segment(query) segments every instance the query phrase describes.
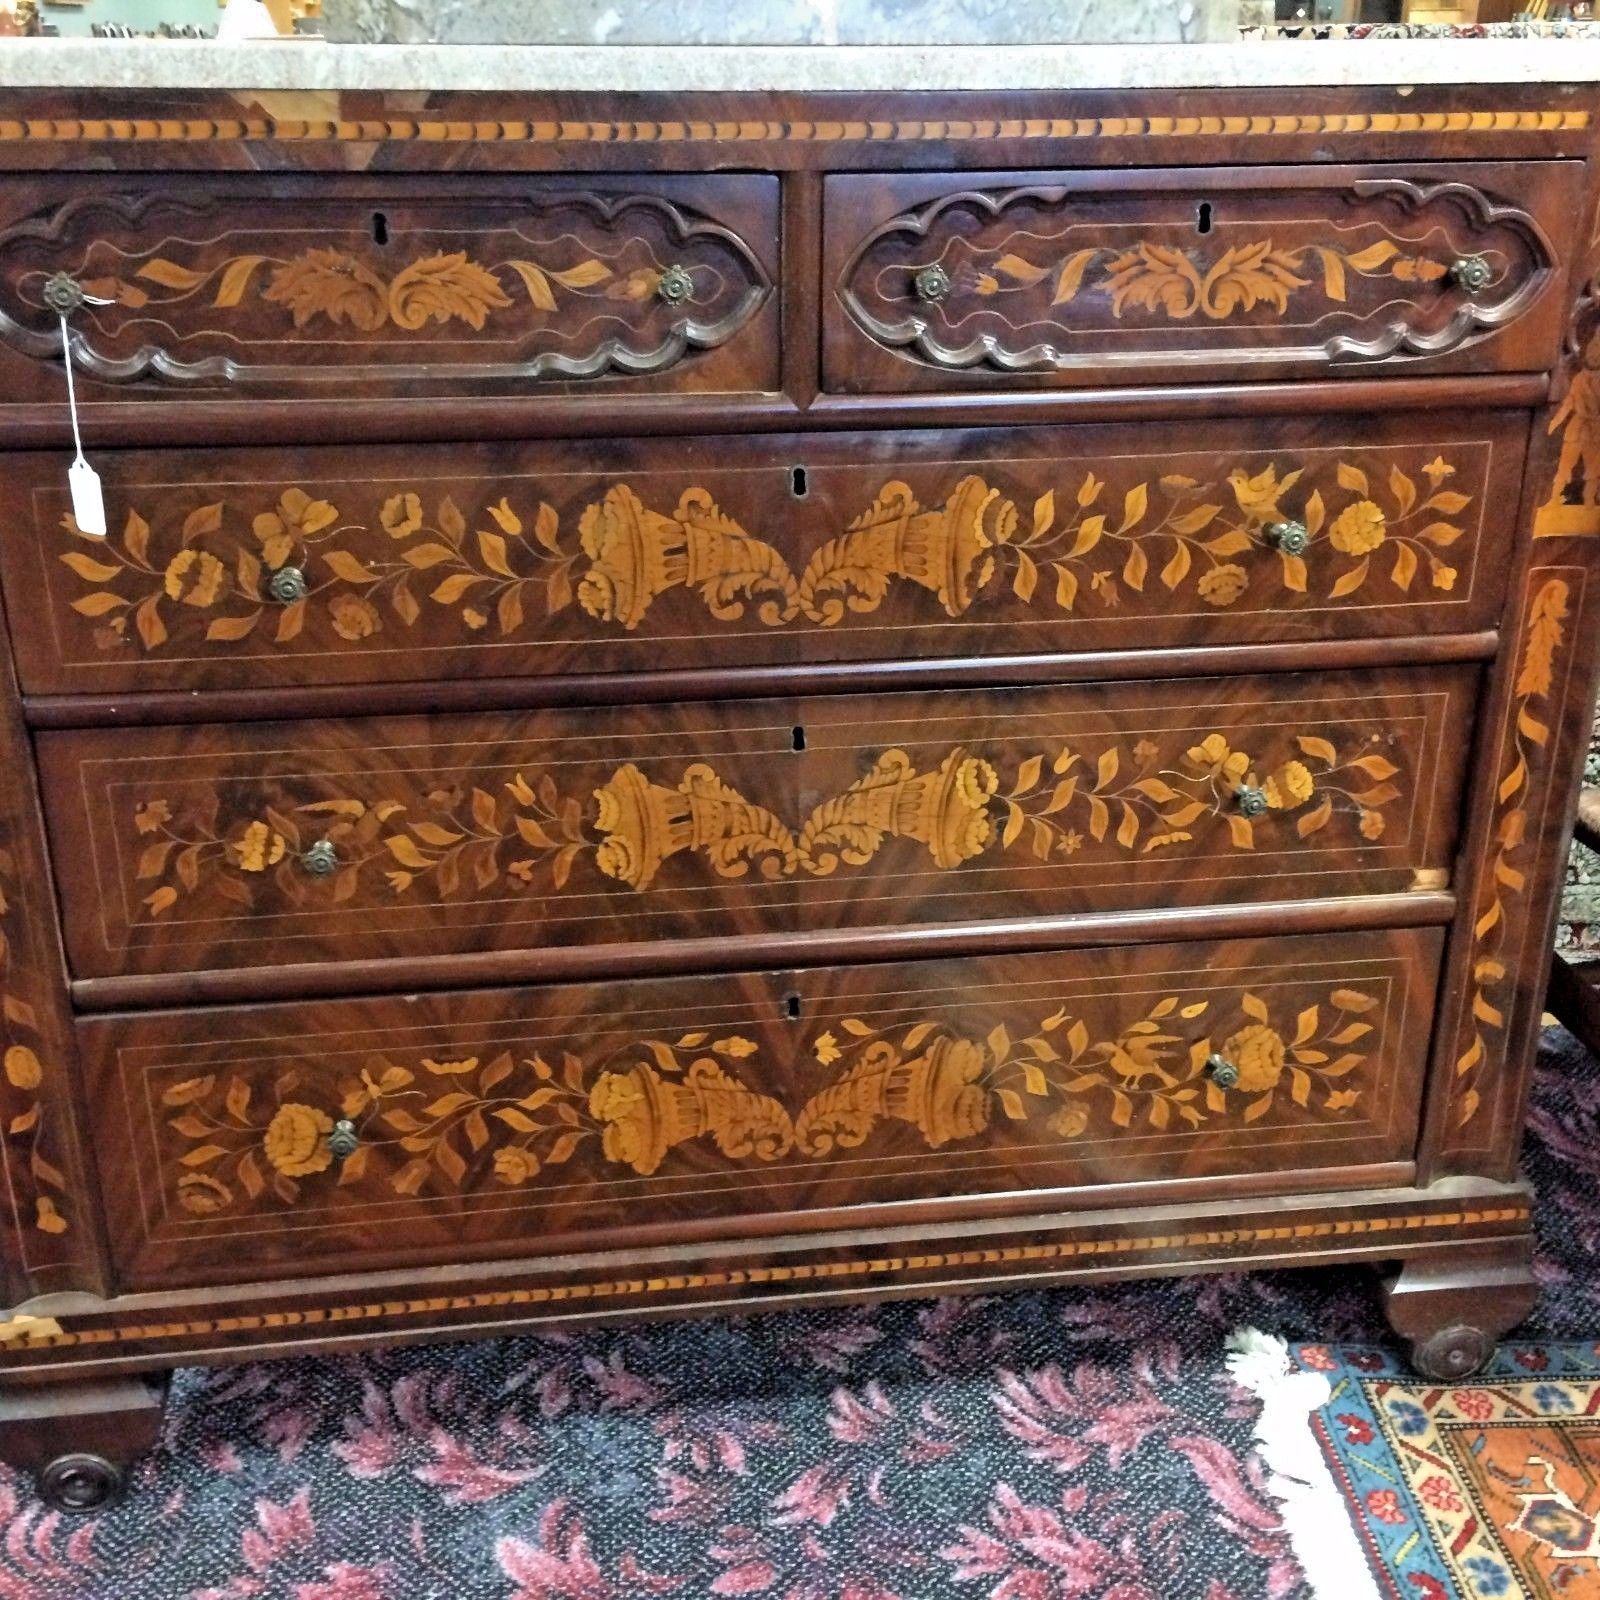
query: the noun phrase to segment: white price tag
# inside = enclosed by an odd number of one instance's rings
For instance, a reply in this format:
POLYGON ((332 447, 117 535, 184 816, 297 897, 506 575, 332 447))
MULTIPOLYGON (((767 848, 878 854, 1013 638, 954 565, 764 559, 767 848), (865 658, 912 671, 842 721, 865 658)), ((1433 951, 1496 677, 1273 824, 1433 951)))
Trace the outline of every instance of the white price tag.
POLYGON ((97 472, 85 459, 79 457, 69 466, 68 475, 74 519, 81 533, 101 538, 107 535, 107 523, 101 481, 97 472))
POLYGON ((93 467, 85 459, 76 404, 70 327, 65 311, 60 316, 63 355, 71 425, 76 456, 67 471, 74 519, 79 529, 87 535, 104 539, 107 533, 107 524, 101 480, 93 467))

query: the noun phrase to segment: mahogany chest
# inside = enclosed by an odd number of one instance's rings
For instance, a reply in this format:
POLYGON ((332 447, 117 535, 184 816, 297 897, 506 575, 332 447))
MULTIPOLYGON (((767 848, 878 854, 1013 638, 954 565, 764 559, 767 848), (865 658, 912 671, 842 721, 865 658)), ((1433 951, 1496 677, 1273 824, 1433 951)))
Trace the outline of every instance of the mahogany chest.
POLYGON ((155 1426, 158 1373, 174 1365, 648 1315, 1269 1264, 1370 1262, 1423 1372, 1468 1373, 1532 1302, 1529 1207, 1516 1159, 1561 863, 1595 682, 1600 423, 1594 94, 1544 86, 1125 94, 325 95, 28 92, 0 107, 0 891, 4 1070, 0 1088, 0 1447, 66 1508, 101 1504, 155 1426), (67 361, 109 514, 104 538, 77 523, 68 491, 67 361))

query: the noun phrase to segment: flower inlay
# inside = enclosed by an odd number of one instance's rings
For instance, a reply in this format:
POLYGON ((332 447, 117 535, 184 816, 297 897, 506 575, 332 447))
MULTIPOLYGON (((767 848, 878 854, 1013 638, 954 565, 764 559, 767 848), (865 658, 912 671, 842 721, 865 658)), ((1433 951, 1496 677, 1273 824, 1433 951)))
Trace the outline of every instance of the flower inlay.
MULTIPOLYGON (((175 643, 289 645, 313 622, 340 649, 415 627, 426 606, 454 616, 463 634, 515 639, 571 612, 598 632, 639 630, 662 595, 688 590, 717 622, 831 627, 878 609, 897 585, 922 599, 928 615, 956 619, 1015 607, 1093 616, 1121 607, 1158 612, 1162 594, 1186 597, 1201 610, 1226 610, 1269 589, 1337 604, 1380 578, 1394 594, 1454 590, 1459 574, 1446 553, 1462 536, 1470 496, 1448 486, 1458 468, 1438 454, 1413 476, 1394 464, 1381 479, 1352 461, 1339 461, 1330 488, 1299 489, 1305 469, 1238 465, 1211 483, 1174 472, 1133 482, 1118 495, 1095 471, 1022 507, 977 471, 960 478, 941 504, 926 507, 904 481, 884 483, 868 509, 794 566, 770 543, 722 511, 705 488, 686 488, 670 510, 656 510, 623 482, 583 507, 568 528, 548 501, 518 510, 503 493, 470 520, 448 493, 429 505, 419 490, 397 489, 369 513, 351 513, 297 485, 283 489, 274 508, 244 519, 221 500, 200 505, 159 542, 142 513, 130 508, 117 537, 64 551, 58 559, 88 587, 69 606, 95 623, 95 645, 110 652, 136 641, 149 654, 175 643), (285 606, 272 600, 272 577, 290 567, 307 574, 307 592, 285 606), (1291 517, 1307 529, 1303 554, 1276 549, 1271 529, 1291 517)), ((62 526, 83 540, 69 513, 62 526)))
POLYGON ((993 1139, 1000 1124, 1063 1143, 1135 1130, 1160 1132, 1230 1121, 1248 1127, 1285 1100, 1311 1114, 1337 1117, 1358 1107, 1364 1090, 1350 1082, 1374 1050, 1377 997, 1343 986, 1292 1015, 1275 1015, 1267 1000, 1245 989, 1224 1000, 1161 996, 1109 1031, 1093 1028, 1066 1006, 976 1035, 934 1019, 886 1027, 849 1015, 811 1035, 803 1052, 836 1076, 793 1108, 763 1084, 790 1081, 795 1064, 767 1063, 754 1039, 699 1031, 604 1048, 591 1060, 570 1051, 525 1055, 513 1050, 372 1058, 334 1085, 323 1071, 288 1066, 263 1094, 239 1073, 211 1073, 173 1083, 160 1095, 168 1128, 178 1137, 172 1179, 179 1206, 198 1217, 271 1197, 295 1205, 310 1184, 384 1189, 393 1194, 456 1193, 480 1183, 517 1188, 575 1159, 655 1176, 682 1145, 706 1145, 731 1164, 823 1159, 899 1130, 931 1150, 993 1139), (336 1171, 325 1140, 336 1116, 356 1123, 360 1143, 336 1171), (1236 1085, 1224 1090, 1206 1072, 1218 1048, 1240 1068, 1236 1085))
POLYGON ((277 896, 297 906, 348 901, 368 884, 392 897, 424 893, 441 900, 502 885, 506 893, 562 891, 582 859, 598 877, 643 892, 698 862, 723 878, 821 876, 870 863, 891 839, 917 846, 937 870, 952 870, 982 855, 1019 851, 1041 862, 1094 852, 1114 857, 1184 848, 1251 851, 1264 831, 1274 843, 1312 838, 1338 817, 1368 843, 1385 834, 1385 806, 1401 796, 1400 770, 1378 738, 1348 754, 1318 732, 1294 735, 1290 753, 1264 762, 1219 731, 1196 736, 1179 731, 1129 744, 1114 739, 1064 741, 991 759, 959 745, 925 766, 901 748, 881 752, 855 784, 815 807, 796 828, 725 782, 710 764, 695 761, 660 778, 629 761, 586 794, 565 793, 550 772, 517 771, 496 787, 436 792, 422 811, 382 792, 381 777, 362 792, 224 818, 216 790, 181 812, 162 794, 139 799, 131 817, 145 911, 157 918, 187 894, 209 886, 249 910, 277 896), (307 877, 299 853, 319 839, 331 844, 340 866, 326 877, 307 877), (1262 791, 1266 809, 1255 817, 1242 814, 1240 788, 1262 791))

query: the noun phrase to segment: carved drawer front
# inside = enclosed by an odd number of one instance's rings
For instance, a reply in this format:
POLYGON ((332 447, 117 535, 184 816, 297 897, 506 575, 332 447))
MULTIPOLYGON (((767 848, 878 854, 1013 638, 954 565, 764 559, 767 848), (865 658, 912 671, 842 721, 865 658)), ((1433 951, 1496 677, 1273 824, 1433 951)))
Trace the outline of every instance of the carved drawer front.
POLYGON ((679 706, 466 717, 44 734, 38 740, 72 966, 80 976, 175 972, 289 962, 762 934, 1165 905, 1411 890, 1443 884, 1451 858, 1477 672, 1460 667, 1396 671, 679 706))
POLYGON ((909 964, 94 1019, 80 1023, 113 1250, 127 1285, 346 1270, 389 1262, 655 1242, 736 1230, 739 1217, 786 1217, 794 1228, 826 1227, 822 1208, 920 1199, 1000 1196, 1026 1205, 1028 1191, 1280 1171, 1313 1188, 1315 1169, 1410 1160, 1441 935, 1428 930, 1308 936, 1247 943, 1165 945, 909 964))
POLYGON ((214 688, 703 667, 1474 631, 1498 625, 1526 431, 1524 414, 1467 415, 897 434, 871 442, 823 437, 278 451, 101 453, 112 537, 91 541, 73 531, 60 453, 13 457, 0 488, 0 562, 25 688, 35 693, 214 688))
POLYGON ((847 175, 828 178, 826 192, 825 367, 828 387, 846 391, 916 390, 989 383, 1092 384, 1350 372, 1539 369, 1555 356, 1564 316, 1562 287, 1579 209, 1579 163, 1539 163, 1164 171, 847 175))
POLYGON ((387 176, 384 180, 206 175, 160 184, 108 179, 82 180, 74 198, 62 204, 58 185, 13 183, 0 198, 0 343, 12 398, 61 395, 59 370, 61 335, 51 280, 65 274, 85 297, 71 312, 74 358, 91 399, 103 384, 230 393, 307 393, 357 404, 362 393, 480 393, 485 385, 525 390, 530 380, 638 380, 630 387, 762 390, 776 384, 776 179, 759 175, 502 180, 455 173, 447 179, 387 176))

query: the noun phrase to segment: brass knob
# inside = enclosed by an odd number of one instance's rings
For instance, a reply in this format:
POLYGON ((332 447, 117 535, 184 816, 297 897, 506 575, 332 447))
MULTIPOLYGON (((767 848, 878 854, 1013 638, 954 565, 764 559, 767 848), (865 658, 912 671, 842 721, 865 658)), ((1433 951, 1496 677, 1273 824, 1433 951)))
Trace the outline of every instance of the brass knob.
POLYGON ((327 1138, 328 1149, 336 1161, 343 1162, 353 1155, 359 1144, 359 1136, 353 1122, 347 1119, 341 1119, 335 1123, 327 1138))
POLYGON ((1237 1085, 1239 1077, 1239 1067, 1220 1054, 1214 1053, 1207 1058, 1205 1069, 1208 1076, 1218 1087, 1225 1090, 1233 1088, 1237 1085))
POLYGON ((268 586, 272 598, 286 606, 304 599, 308 591, 307 579, 303 569, 293 566, 285 566, 273 573, 268 586))
POLYGON ((1453 259, 1449 269, 1449 277, 1454 284, 1470 294, 1475 294, 1488 286, 1493 276, 1492 268, 1486 259, 1480 254, 1453 259))
POLYGON ((310 845, 299 857, 301 868, 312 876, 321 877, 330 875, 337 869, 339 862, 336 847, 328 839, 322 839, 310 845))
POLYGON ((1235 792, 1236 803, 1241 814, 1247 818, 1255 818, 1265 813, 1269 807, 1264 790, 1246 785, 1240 785, 1235 792))
POLYGON ((913 280, 913 288, 917 298, 925 303, 937 303, 947 298, 952 288, 950 276, 942 266, 934 264, 917 271, 913 280))
POLYGON ((687 302, 692 298, 693 284, 691 273, 683 265, 675 264, 668 267, 662 272, 657 285, 657 294, 664 303, 676 306, 687 302))
POLYGON ((1264 531, 1267 543, 1287 555, 1299 556, 1304 554, 1310 542, 1310 534, 1305 525, 1294 520, 1282 520, 1268 523, 1264 531))
POLYGON ((45 305, 59 316, 68 317, 84 304, 86 297, 81 285, 67 272, 57 272, 47 279, 42 290, 45 305))

